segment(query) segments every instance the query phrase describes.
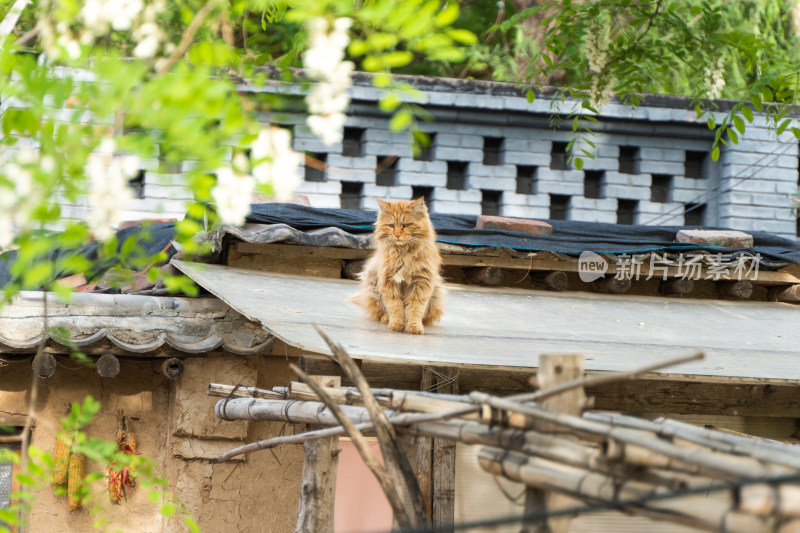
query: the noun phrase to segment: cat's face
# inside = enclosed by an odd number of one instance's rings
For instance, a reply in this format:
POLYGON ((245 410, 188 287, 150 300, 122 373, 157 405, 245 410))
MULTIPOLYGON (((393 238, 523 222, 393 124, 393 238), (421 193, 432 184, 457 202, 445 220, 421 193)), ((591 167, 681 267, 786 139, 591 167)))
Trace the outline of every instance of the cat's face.
POLYGON ((379 210, 375 232, 376 238, 386 244, 398 247, 402 247, 416 244, 421 239, 429 238, 432 228, 426 207, 423 198, 411 201, 401 201, 389 202, 378 200, 379 210))

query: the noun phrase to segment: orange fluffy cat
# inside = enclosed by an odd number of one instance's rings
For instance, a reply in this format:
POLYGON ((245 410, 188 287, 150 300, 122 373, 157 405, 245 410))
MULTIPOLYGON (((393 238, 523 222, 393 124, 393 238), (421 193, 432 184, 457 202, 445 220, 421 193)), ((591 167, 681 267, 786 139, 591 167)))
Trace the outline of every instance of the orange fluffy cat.
POLYGON ((444 288, 440 273, 441 259, 436 243, 436 236, 423 199, 417 200, 389 202, 378 200, 379 211, 373 236, 374 250, 360 275, 361 291, 353 299, 366 309, 371 318, 388 324, 390 330, 423 335, 424 326, 432 325, 440 319, 443 313, 444 288))

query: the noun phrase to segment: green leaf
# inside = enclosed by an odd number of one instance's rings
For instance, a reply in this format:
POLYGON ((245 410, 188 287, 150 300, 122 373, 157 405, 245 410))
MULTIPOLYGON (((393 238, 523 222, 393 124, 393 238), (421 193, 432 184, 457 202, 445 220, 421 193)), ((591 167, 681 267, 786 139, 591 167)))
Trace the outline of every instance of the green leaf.
POLYGON ((413 59, 413 53, 406 51, 392 51, 379 56, 383 65, 390 68, 395 68, 404 66, 410 63, 413 59))
POLYGON ((163 516, 168 518, 172 516, 175 512, 177 508, 175 504, 171 502, 168 502, 161 506, 160 512, 163 516))
POLYGON ((716 162, 719 158, 720 152, 720 150, 719 146, 715 146, 711 154, 712 161, 716 162))
POLYGON ((431 59, 454 63, 458 63, 464 61, 465 57, 465 53, 462 49, 454 47, 445 47, 431 51, 428 55, 431 59))
POLYGON ((740 116, 734 115, 733 118, 734 125, 736 129, 740 134, 744 134, 745 130, 745 126, 744 122, 740 116))
POLYGON ((438 13, 437 13, 434 20, 436 25, 440 27, 447 26, 453 23, 458 17, 459 13, 459 9, 458 5, 454 2, 448 4, 438 13))
POLYGON ((713 119, 714 118, 708 118, 707 121, 707 125, 710 130, 714 130, 716 127, 716 125, 713 119))
POLYGON ((793 127, 789 129, 797 139, 800 139, 800 129, 793 127))
POLYGON ((382 97, 379 102, 379 108, 384 112, 388 113, 393 111, 403 103, 397 93, 393 92, 389 92, 382 97))
POLYGON ((738 144, 738 136, 734 130, 729 128, 727 132, 729 138, 734 144, 738 144))
POLYGON ((369 49, 369 47, 365 41, 361 40, 353 40, 350 44, 348 48, 350 55, 357 57, 365 54, 369 49))
POLYGON ((530 88, 527 92, 526 97, 528 102, 531 103, 533 102, 535 98, 535 94, 533 90, 531 89, 530 88))
POLYGON ((467 45, 473 45, 477 44, 478 40, 476 35, 472 32, 468 30, 464 29, 457 29, 449 28, 445 30, 446 34, 450 37, 455 41, 467 45))
POLYGON ((406 109, 402 109, 393 115, 389 123, 389 127, 392 132, 397 132, 405 130, 412 122, 413 118, 411 112, 406 109))
POLYGON ((20 473, 16 475, 17 482, 22 485, 32 486, 36 484, 35 480, 31 475, 20 473))
POLYGON ((393 82, 392 76, 388 74, 383 73, 381 74, 376 74, 373 78, 373 86, 377 88, 387 88, 391 86, 393 82))
POLYGON ((748 123, 752 123, 753 119, 753 114, 751 109, 747 106, 742 106, 741 111, 743 116, 744 116, 748 123))
POLYGON ((761 98, 757 95, 753 95, 751 99, 751 101, 753 105, 757 112, 762 112, 763 106, 762 108, 762 103, 761 98))
POLYGON ((183 519, 184 524, 185 524, 190 531, 190 533, 200 533, 200 529, 196 522, 190 517, 188 516, 184 516, 183 519))
POLYGON ((781 135, 789 126, 791 123, 791 119, 785 119, 784 121, 780 123, 776 131, 776 135, 781 135))
POLYGON ((573 161, 574 167, 578 170, 582 170, 583 168, 583 162, 582 158, 578 157, 575 157, 573 161))

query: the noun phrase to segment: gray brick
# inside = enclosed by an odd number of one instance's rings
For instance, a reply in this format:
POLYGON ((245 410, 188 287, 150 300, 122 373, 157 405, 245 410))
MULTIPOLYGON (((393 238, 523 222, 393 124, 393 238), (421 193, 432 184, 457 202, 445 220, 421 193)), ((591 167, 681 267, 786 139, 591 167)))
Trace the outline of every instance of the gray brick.
POLYGON ((617 208, 617 198, 608 198, 596 199, 586 198, 579 196, 574 196, 571 202, 571 206, 576 209, 607 211, 615 212, 617 208))
POLYGON ((468 172, 469 177, 475 176, 486 177, 511 178, 516 176, 517 171, 515 166, 510 164, 500 165, 484 165, 481 163, 473 163, 469 165, 468 172))
POLYGON ((411 198, 412 190, 410 186, 394 186, 390 187, 386 186, 380 186, 372 184, 365 184, 363 190, 363 195, 382 199, 386 198, 395 200, 400 199, 406 200, 411 198))
POLYGON ((397 172, 397 182, 403 185, 416 186, 424 186, 443 187, 446 185, 447 179, 446 174, 436 174, 412 172, 397 172))
POLYGON ((673 187, 677 189, 681 189, 706 192, 709 186, 709 180, 700 179, 686 178, 682 176, 673 176, 673 187))
POLYGON ((143 190, 143 194, 145 198, 165 199, 174 200, 193 200, 193 194, 191 190, 188 186, 173 186, 163 185, 145 184, 143 190))
POLYGON ((618 185, 606 185, 605 192, 607 197, 622 199, 649 200, 651 192, 648 188, 632 186, 618 185))
POLYGON ((453 190, 439 187, 434 189, 432 196, 432 201, 446 201, 457 202, 455 201, 480 203, 482 198, 480 190, 453 190))
POLYGON ((432 204, 432 209, 435 213, 448 214, 454 214, 477 215, 481 214, 481 208, 480 203, 454 202, 446 201, 434 201, 432 204))
POLYGON ((506 151, 504 155, 504 160, 506 164, 516 165, 539 166, 549 166, 551 158, 550 153, 526 152, 506 151))
POLYGON ((638 168, 641 173, 659 174, 678 175, 683 175, 685 171, 684 163, 663 161, 657 161, 641 160, 638 164, 638 168))
POLYGON ((353 157, 336 154, 329 154, 327 160, 328 167, 334 167, 342 169, 363 170, 369 170, 374 171, 377 164, 377 160, 375 156, 368 155, 363 157, 353 157))
POLYGON ((389 143, 367 142, 364 145, 364 152, 365 156, 385 156, 390 155, 407 158, 411 158, 413 154, 411 146, 409 143, 389 143))
POLYGON ((459 146, 463 148, 467 148, 478 149, 482 150, 484 145, 484 140, 482 136, 476 135, 469 135, 463 134, 459 136, 459 146))
POLYGON ((507 205, 501 205, 500 212, 501 216, 505 216, 525 218, 530 218, 540 220, 549 218, 549 206, 529 206, 507 205))
POLYGON ((460 146, 460 138, 461 136, 454 133, 446 133, 438 132, 436 135, 435 146, 437 147, 441 146, 448 147, 456 147, 456 148, 460 146))
POLYGON ((469 187, 475 189, 499 190, 512 191, 516 191, 516 178, 483 177, 470 175, 467 182, 469 187))
POLYGON ((366 183, 375 183, 375 173, 374 169, 366 170, 358 170, 336 167, 329 167, 326 174, 329 181, 350 181, 366 183))
POLYGON ((552 181, 559 182, 575 183, 583 185, 584 175, 583 171, 573 170, 552 170, 554 169, 540 167, 537 171, 537 177, 540 182, 552 181))
POLYGON ((337 181, 313 182, 309 182, 303 181, 298 187, 295 192, 298 194, 303 194, 307 195, 309 194, 318 195, 322 194, 337 195, 341 194, 341 182, 337 181))
POLYGON ((617 222, 617 216, 615 211, 603 211, 580 209, 571 208, 569 212, 569 220, 583 221, 588 222, 615 223, 617 222))
POLYGON ((599 157, 595 157, 593 160, 585 156, 582 157, 583 161, 584 170, 598 170, 617 171, 619 162, 617 158, 599 157))
POLYGON ((551 181, 540 181, 537 188, 538 193, 545 194, 579 195, 583 195, 583 183, 551 181))
POLYGON ((450 161, 483 162, 483 151, 479 149, 455 148, 443 147, 437 147, 435 151, 437 159, 441 160, 450 161))
POLYGON ((337 195, 303 193, 308 198, 312 207, 321 208, 341 208, 340 197, 337 195))

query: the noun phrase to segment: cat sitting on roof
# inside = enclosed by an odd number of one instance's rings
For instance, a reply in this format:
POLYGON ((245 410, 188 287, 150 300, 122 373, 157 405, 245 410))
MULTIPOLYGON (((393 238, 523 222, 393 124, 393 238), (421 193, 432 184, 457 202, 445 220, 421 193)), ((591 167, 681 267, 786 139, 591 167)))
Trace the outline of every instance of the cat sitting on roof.
POLYGON ((445 291, 440 273, 442 260, 436 244, 436 236, 423 198, 414 200, 389 202, 378 200, 379 210, 373 235, 374 251, 367 261, 360 275, 361 290, 352 300, 365 308, 371 319, 388 324, 390 330, 423 335, 424 328, 437 322, 442 316, 445 291))

